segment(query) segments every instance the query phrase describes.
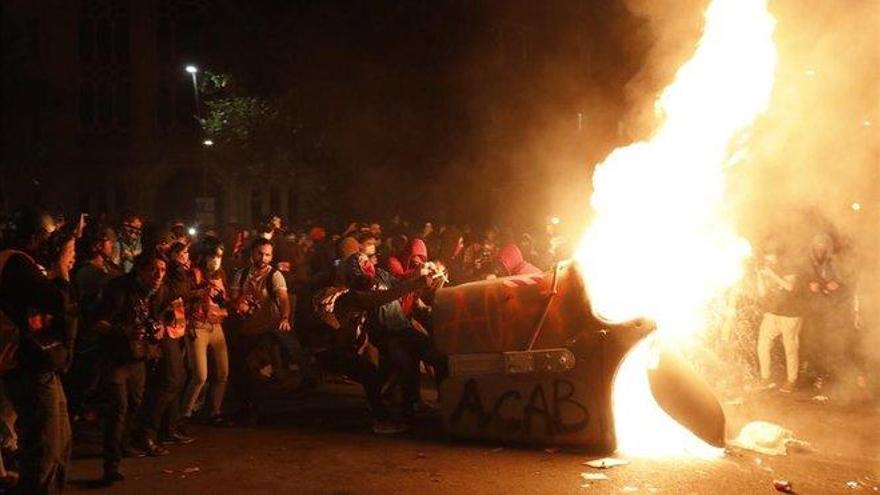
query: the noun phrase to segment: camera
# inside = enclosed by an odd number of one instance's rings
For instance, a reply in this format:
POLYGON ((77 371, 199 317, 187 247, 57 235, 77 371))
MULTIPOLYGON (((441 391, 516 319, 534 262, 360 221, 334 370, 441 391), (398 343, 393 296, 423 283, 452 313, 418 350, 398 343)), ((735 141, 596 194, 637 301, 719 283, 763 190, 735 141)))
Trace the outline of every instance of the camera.
POLYGON ((143 324, 144 340, 151 343, 157 343, 161 338, 164 327, 160 322, 152 318, 147 318, 143 324))

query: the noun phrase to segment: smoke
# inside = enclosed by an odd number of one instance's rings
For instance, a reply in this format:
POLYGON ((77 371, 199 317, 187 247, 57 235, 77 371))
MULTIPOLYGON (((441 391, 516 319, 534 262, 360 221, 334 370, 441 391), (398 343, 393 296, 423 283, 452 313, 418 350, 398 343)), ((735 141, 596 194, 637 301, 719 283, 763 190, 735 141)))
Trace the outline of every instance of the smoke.
POLYGON ((641 68, 624 88, 627 110, 622 119, 620 129, 626 139, 633 140, 646 138, 658 124, 654 109, 654 102, 664 88, 670 84, 679 67, 693 54, 703 26, 703 15, 709 2, 705 0, 624 0, 624 4, 631 14, 642 22, 636 30, 630 34, 632 40, 646 39, 651 44, 641 68))
MULTIPOLYGON (((810 241, 819 232, 833 236, 845 294, 840 303, 838 324, 832 328, 817 326, 816 307, 803 295, 805 323, 800 355, 803 363, 832 348, 842 349, 832 372, 836 380, 820 391, 811 391, 812 376, 802 376, 803 394, 828 394, 834 401, 859 402, 869 396, 880 397, 880 252, 880 85, 880 2, 869 0, 830 2, 818 0, 771 0, 770 9, 777 21, 775 37, 779 58, 771 105, 742 139, 748 152, 729 172, 727 203, 741 233, 759 250, 769 241, 784 248, 789 261, 808 274, 810 241), (853 310, 858 300, 860 326, 855 329, 853 310)), ((643 22, 630 34, 633 40, 649 39, 651 44, 641 68, 624 88, 627 108, 621 120, 621 132, 628 141, 648 138, 658 124, 653 105, 660 92, 672 81, 677 69, 690 57, 699 38, 707 0, 624 0, 625 7, 643 22)), ((755 354, 757 327, 762 312, 753 299, 739 304, 740 317, 726 350, 702 358, 704 367, 722 379, 740 375, 745 381, 757 379, 755 354)), ((763 404, 737 415, 736 421, 771 412, 763 404)), ((784 356, 779 348, 773 354, 774 372, 784 378, 784 356)))
MULTIPOLYGON (((880 188, 877 166, 880 161, 880 143, 877 124, 880 119, 880 38, 875 27, 880 23, 880 3, 872 0, 859 0, 842 3, 786 0, 770 5, 778 21, 776 36, 780 62, 770 108, 756 126, 751 137, 749 159, 733 172, 736 188, 732 191, 744 232, 756 241, 769 238, 786 246, 789 257, 805 261, 811 237, 821 232, 833 235, 848 297, 847 303, 858 297, 862 327, 853 334, 846 327, 830 333, 823 345, 845 349, 837 368, 839 394, 848 398, 859 398, 858 376, 868 376, 868 386, 880 390, 877 384, 880 354, 880 287, 875 281, 880 273, 877 255, 880 214, 880 188)), ((808 303, 801 355, 810 360, 810 347, 816 345, 817 332, 810 332, 811 315, 808 303)), ((849 326, 853 318, 844 318, 842 324, 849 326)))

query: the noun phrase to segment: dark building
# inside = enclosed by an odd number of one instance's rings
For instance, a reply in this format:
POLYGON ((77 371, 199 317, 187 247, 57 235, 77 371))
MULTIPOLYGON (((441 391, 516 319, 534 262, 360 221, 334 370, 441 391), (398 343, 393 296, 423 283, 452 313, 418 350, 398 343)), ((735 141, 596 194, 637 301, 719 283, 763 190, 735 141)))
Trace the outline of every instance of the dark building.
POLYGON ((212 166, 211 148, 206 146, 196 119, 196 96, 193 81, 185 66, 204 60, 208 9, 212 2, 204 0, 90 0, 68 1, 46 0, 13 0, 0 4, 2 11, 3 205, 7 208, 22 202, 37 202, 53 208, 116 216, 129 209, 163 221, 196 219, 249 222, 272 211, 287 215, 298 210, 294 173, 274 178, 271 184, 247 184, 224 175, 222 168, 212 166))
POLYGON ((22 202, 37 202, 51 208, 116 216, 129 209, 163 221, 202 218, 203 223, 234 221, 248 224, 272 211, 299 222, 322 214, 327 205, 309 199, 332 193, 349 197, 350 177, 365 176, 372 195, 342 211, 384 214, 410 206, 453 219, 512 201, 520 205, 486 217, 537 213, 533 205, 559 203, 559 185, 582 194, 589 180, 585 165, 613 146, 620 88, 632 70, 614 62, 614 46, 599 46, 597 39, 615 36, 608 12, 617 12, 616 2, 448 1, 392 1, 362 5, 350 2, 246 2, 195 0, 9 0, 2 2, 2 204, 5 209, 22 202), (336 133, 321 137, 335 145, 334 162, 301 164, 296 156, 270 176, 243 178, 220 166, 195 117, 201 110, 187 64, 232 72, 258 82, 256 91, 274 91, 296 85, 319 107, 312 115, 329 114, 336 133), (236 26, 235 9, 264 10, 262 24, 236 26), (449 204, 448 191, 475 199, 467 204, 449 204), (397 178, 405 187, 388 189, 388 175, 397 178), (602 67, 616 67, 600 79, 595 76, 602 67), (239 53, 249 47, 260 53, 239 53))

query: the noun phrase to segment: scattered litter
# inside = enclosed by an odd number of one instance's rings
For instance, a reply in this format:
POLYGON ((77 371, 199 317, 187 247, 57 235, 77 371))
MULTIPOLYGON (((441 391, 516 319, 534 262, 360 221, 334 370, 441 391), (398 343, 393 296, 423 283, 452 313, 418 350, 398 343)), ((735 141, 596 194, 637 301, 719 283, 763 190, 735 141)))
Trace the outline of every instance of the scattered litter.
POLYGON ((185 468, 183 471, 184 473, 189 474, 200 472, 200 467, 196 466, 194 467, 185 468))
POLYGON ((173 474, 174 472, 173 470, 169 469, 162 469, 162 472, 166 474, 173 474))
POLYGON ((582 464, 598 469, 607 469, 615 467, 629 464, 629 461, 621 459, 606 457, 607 458, 598 459, 585 462, 582 464))
POLYGON ((185 474, 183 474, 179 476, 180 479, 184 479, 188 476, 185 474))
POLYGON ((861 484, 857 481, 849 481, 845 484, 851 489, 856 489, 860 488, 861 484))
POLYGON ((736 398, 729 400, 725 402, 725 405, 732 406, 740 406, 744 404, 744 399, 741 397, 736 397, 736 398))
POLYGON ((416 458, 417 458, 421 459, 426 458, 426 454, 422 452, 420 452, 416 454, 416 458))
POLYGON ((729 442, 731 446, 754 451, 767 455, 786 455, 789 448, 799 448, 809 450, 810 446, 808 442, 795 438, 792 431, 772 423, 760 421, 754 421, 744 426, 737 437, 729 442))
POLYGON ((584 483, 579 486, 582 488, 590 488, 593 482, 601 481, 605 481, 609 480, 608 476, 604 474, 600 473, 593 473, 585 472, 580 474, 581 476, 584 482, 584 483))
POLYGON ((813 399, 811 400, 823 403, 829 401, 829 397, 824 395, 817 395, 811 398, 813 399))
POLYGON ((794 493, 792 485, 789 481, 783 480, 774 480, 773 484, 776 490, 780 492, 787 493, 794 493))
POLYGON ((622 491, 626 493, 632 493, 637 492, 639 491, 638 487, 628 486, 624 486, 626 487, 623 487, 622 491))
POLYGON ((546 448, 544 451, 549 454, 555 454, 559 452, 560 450, 561 449, 557 446, 553 446, 555 447, 546 448))
POLYGON ((600 473, 593 473, 585 472, 581 473, 581 477, 586 481, 594 481, 609 480, 609 477, 607 475, 600 473))
POLYGON ((503 447, 499 447, 489 451, 492 453, 498 453, 503 451, 504 449, 503 447))

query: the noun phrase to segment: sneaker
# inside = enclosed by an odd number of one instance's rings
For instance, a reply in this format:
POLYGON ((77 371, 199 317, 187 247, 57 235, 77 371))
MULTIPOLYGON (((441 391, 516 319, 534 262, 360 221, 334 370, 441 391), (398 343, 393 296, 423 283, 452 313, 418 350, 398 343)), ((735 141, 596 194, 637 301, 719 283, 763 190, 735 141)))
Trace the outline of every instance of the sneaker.
POLYGON ((168 455, 171 452, 166 449, 152 440, 153 439, 147 439, 142 446, 147 456, 154 457, 159 457, 168 455))
POLYGON ((103 476, 101 480, 103 483, 108 485, 113 483, 118 482, 124 481, 125 477, 117 468, 111 468, 109 469, 105 469, 103 476))
POLYGON ((211 416, 208 420, 208 424, 215 427, 227 427, 231 426, 231 422, 227 418, 221 414, 216 414, 211 416))
POLYGON ((164 436, 161 442, 164 445, 175 445, 180 446, 189 444, 194 442, 196 440, 194 438, 177 431, 164 436))
POLYGON ((795 388, 796 383, 793 381, 787 381, 783 386, 778 389, 782 393, 791 393, 795 388))
POLYGON ((410 429, 408 425, 404 423, 392 420, 375 420, 372 425, 372 429, 373 433, 381 435, 390 435, 403 433, 410 429))

